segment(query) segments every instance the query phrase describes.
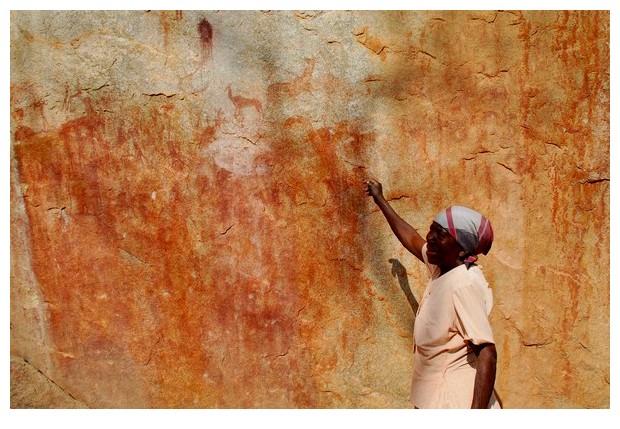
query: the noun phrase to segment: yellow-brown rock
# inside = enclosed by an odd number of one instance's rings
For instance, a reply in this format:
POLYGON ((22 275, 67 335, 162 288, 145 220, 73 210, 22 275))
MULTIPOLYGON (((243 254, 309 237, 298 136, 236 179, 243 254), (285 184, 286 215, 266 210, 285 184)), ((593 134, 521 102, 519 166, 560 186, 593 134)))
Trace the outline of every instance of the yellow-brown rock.
POLYGON ((434 214, 449 204, 464 204, 480 210, 492 220, 497 238, 489 255, 480 259, 496 297, 492 318, 499 356, 496 390, 506 408, 609 408, 609 314, 610 56, 608 11, 269 12, 159 11, 13 11, 11 17, 11 355, 26 360, 77 403, 87 407, 268 408, 400 408, 409 406, 413 313, 426 282, 424 268, 401 248, 360 183, 368 175, 380 180, 393 205, 405 219, 425 233, 434 214))

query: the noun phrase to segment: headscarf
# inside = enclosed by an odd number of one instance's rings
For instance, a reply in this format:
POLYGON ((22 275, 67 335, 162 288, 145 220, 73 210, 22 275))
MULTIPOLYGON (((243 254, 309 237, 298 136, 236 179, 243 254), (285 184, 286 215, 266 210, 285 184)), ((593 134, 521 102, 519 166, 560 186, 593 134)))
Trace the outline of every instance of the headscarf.
POLYGON ((493 230, 490 221, 484 216, 476 211, 466 207, 460 206, 451 206, 437 214, 434 220, 452 235, 463 249, 469 255, 464 261, 468 263, 468 267, 478 260, 477 255, 481 253, 485 255, 489 252, 493 239, 493 230))

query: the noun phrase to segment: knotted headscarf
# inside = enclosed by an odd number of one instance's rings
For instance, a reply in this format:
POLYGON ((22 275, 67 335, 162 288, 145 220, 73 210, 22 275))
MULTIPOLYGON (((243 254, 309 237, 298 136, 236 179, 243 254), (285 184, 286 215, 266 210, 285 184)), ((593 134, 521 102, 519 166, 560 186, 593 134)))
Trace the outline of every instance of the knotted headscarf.
POLYGON ((477 261, 477 255, 481 253, 485 255, 489 252, 493 239, 493 230, 490 221, 483 215, 469 208, 461 206, 451 206, 437 214, 434 220, 450 233, 469 256, 464 260, 470 265, 477 261))

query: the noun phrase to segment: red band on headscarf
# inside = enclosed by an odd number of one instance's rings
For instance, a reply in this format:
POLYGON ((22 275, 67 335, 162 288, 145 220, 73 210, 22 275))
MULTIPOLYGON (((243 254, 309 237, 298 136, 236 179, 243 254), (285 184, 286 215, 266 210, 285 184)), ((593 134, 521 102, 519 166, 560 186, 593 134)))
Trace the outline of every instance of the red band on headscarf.
POLYGON ((493 231, 490 223, 486 217, 482 216, 480 225, 478 229, 479 244, 478 248, 478 252, 486 255, 488 252, 490 250, 493 238, 493 231))
POLYGON ((457 239, 457 233, 454 224, 452 213, 452 207, 448 207, 446 210, 446 216, 448 224, 450 234, 456 239, 457 239))

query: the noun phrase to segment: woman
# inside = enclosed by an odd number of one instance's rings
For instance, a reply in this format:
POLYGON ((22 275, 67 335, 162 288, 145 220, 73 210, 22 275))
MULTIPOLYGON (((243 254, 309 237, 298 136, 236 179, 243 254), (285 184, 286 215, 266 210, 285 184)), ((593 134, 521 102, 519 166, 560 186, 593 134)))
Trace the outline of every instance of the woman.
POLYGON ((479 253, 487 254, 492 244, 493 232, 490 222, 479 213, 466 207, 454 206, 440 212, 435 218, 425 239, 396 213, 384 197, 381 184, 373 179, 364 181, 367 194, 371 196, 384 215, 394 233, 402 245, 426 265, 430 278, 417 312, 414 330, 414 370, 410 399, 415 408, 501 408, 493 391, 495 381, 497 356, 492 331, 488 319, 492 304, 492 295, 481 269, 474 264, 479 253))

